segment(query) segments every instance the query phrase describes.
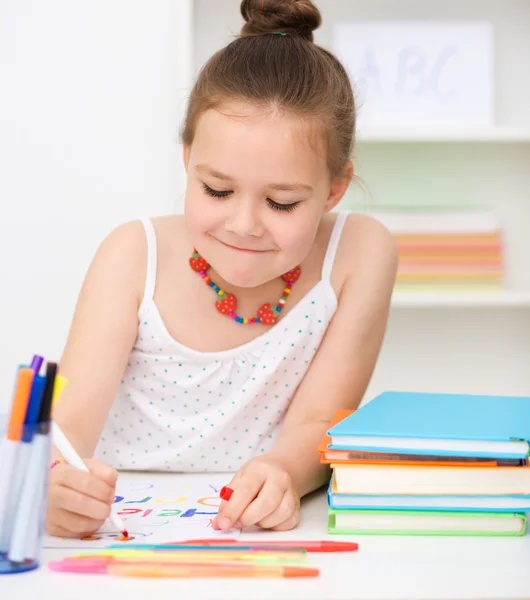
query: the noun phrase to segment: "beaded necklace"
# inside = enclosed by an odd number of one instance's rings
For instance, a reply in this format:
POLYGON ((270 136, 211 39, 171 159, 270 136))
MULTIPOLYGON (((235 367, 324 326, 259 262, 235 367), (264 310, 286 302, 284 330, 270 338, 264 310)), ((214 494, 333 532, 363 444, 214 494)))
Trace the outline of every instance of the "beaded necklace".
POLYGON ((258 311, 256 317, 241 317, 236 313, 237 303, 235 296, 233 294, 227 293, 216 284, 207 274, 210 267, 209 263, 195 249, 189 260, 189 264, 193 270, 199 273, 206 285, 213 289, 217 296, 216 307, 219 312, 233 319, 239 323, 248 325, 255 324, 273 325, 277 323, 280 314, 291 291, 292 286, 299 279, 301 272, 301 268, 299 265, 281 276, 286 283, 283 293, 277 304, 273 306, 269 303, 262 305, 258 311))

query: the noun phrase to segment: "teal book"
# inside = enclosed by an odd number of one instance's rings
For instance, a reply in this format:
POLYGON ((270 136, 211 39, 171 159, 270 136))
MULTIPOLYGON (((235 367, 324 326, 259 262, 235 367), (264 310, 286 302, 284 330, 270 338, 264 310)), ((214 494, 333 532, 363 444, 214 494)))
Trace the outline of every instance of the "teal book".
POLYGON ((467 456, 501 458, 523 458, 529 455, 530 425, 530 397, 429 393, 394 391, 387 391, 378 396, 329 429, 328 434, 332 439, 328 449, 458 456, 467 456))

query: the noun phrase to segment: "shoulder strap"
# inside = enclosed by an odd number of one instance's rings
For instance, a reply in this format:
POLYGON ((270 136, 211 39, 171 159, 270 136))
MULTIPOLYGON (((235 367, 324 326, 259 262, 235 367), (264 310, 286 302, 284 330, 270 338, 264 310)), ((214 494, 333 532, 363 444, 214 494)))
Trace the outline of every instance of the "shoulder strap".
POLYGON ((328 244, 328 246, 324 260, 322 270, 322 279, 330 279, 335 258, 344 226, 349 213, 348 211, 341 211, 337 216, 328 244))
POLYGON ((144 313, 147 307, 148 302, 153 300, 156 282, 157 268, 157 243, 155 230, 152 221, 149 219, 140 219, 145 231, 147 246, 147 262, 144 295, 139 311, 140 314, 144 313))

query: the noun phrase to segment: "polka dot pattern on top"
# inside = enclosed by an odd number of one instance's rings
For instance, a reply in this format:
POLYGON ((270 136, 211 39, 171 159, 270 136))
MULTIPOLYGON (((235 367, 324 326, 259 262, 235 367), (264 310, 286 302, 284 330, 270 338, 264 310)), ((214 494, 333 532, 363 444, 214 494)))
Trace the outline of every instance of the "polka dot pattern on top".
POLYGON ((202 353, 184 346, 169 335, 153 299, 156 276, 156 237, 151 221, 143 221, 148 241, 148 262, 145 297, 140 309, 137 338, 94 456, 119 469, 194 472, 233 472, 252 457, 262 455, 271 449, 286 411, 316 352, 337 306, 337 300, 330 281, 331 269, 347 213, 339 213, 328 247, 320 281, 274 326, 250 342, 230 350, 202 353))

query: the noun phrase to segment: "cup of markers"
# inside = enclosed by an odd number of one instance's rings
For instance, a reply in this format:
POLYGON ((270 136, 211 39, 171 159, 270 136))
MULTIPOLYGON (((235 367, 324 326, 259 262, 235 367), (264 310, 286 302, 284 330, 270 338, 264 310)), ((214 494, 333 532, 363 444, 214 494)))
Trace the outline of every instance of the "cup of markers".
POLYGON ((44 358, 35 355, 30 365, 20 365, 17 371, 13 395, 9 412, 0 422, 0 575, 25 572, 37 568, 40 563, 41 543, 45 520, 47 488, 51 450, 51 411, 53 403, 64 386, 65 379, 57 375, 57 364, 49 361, 43 368, 44 358))

